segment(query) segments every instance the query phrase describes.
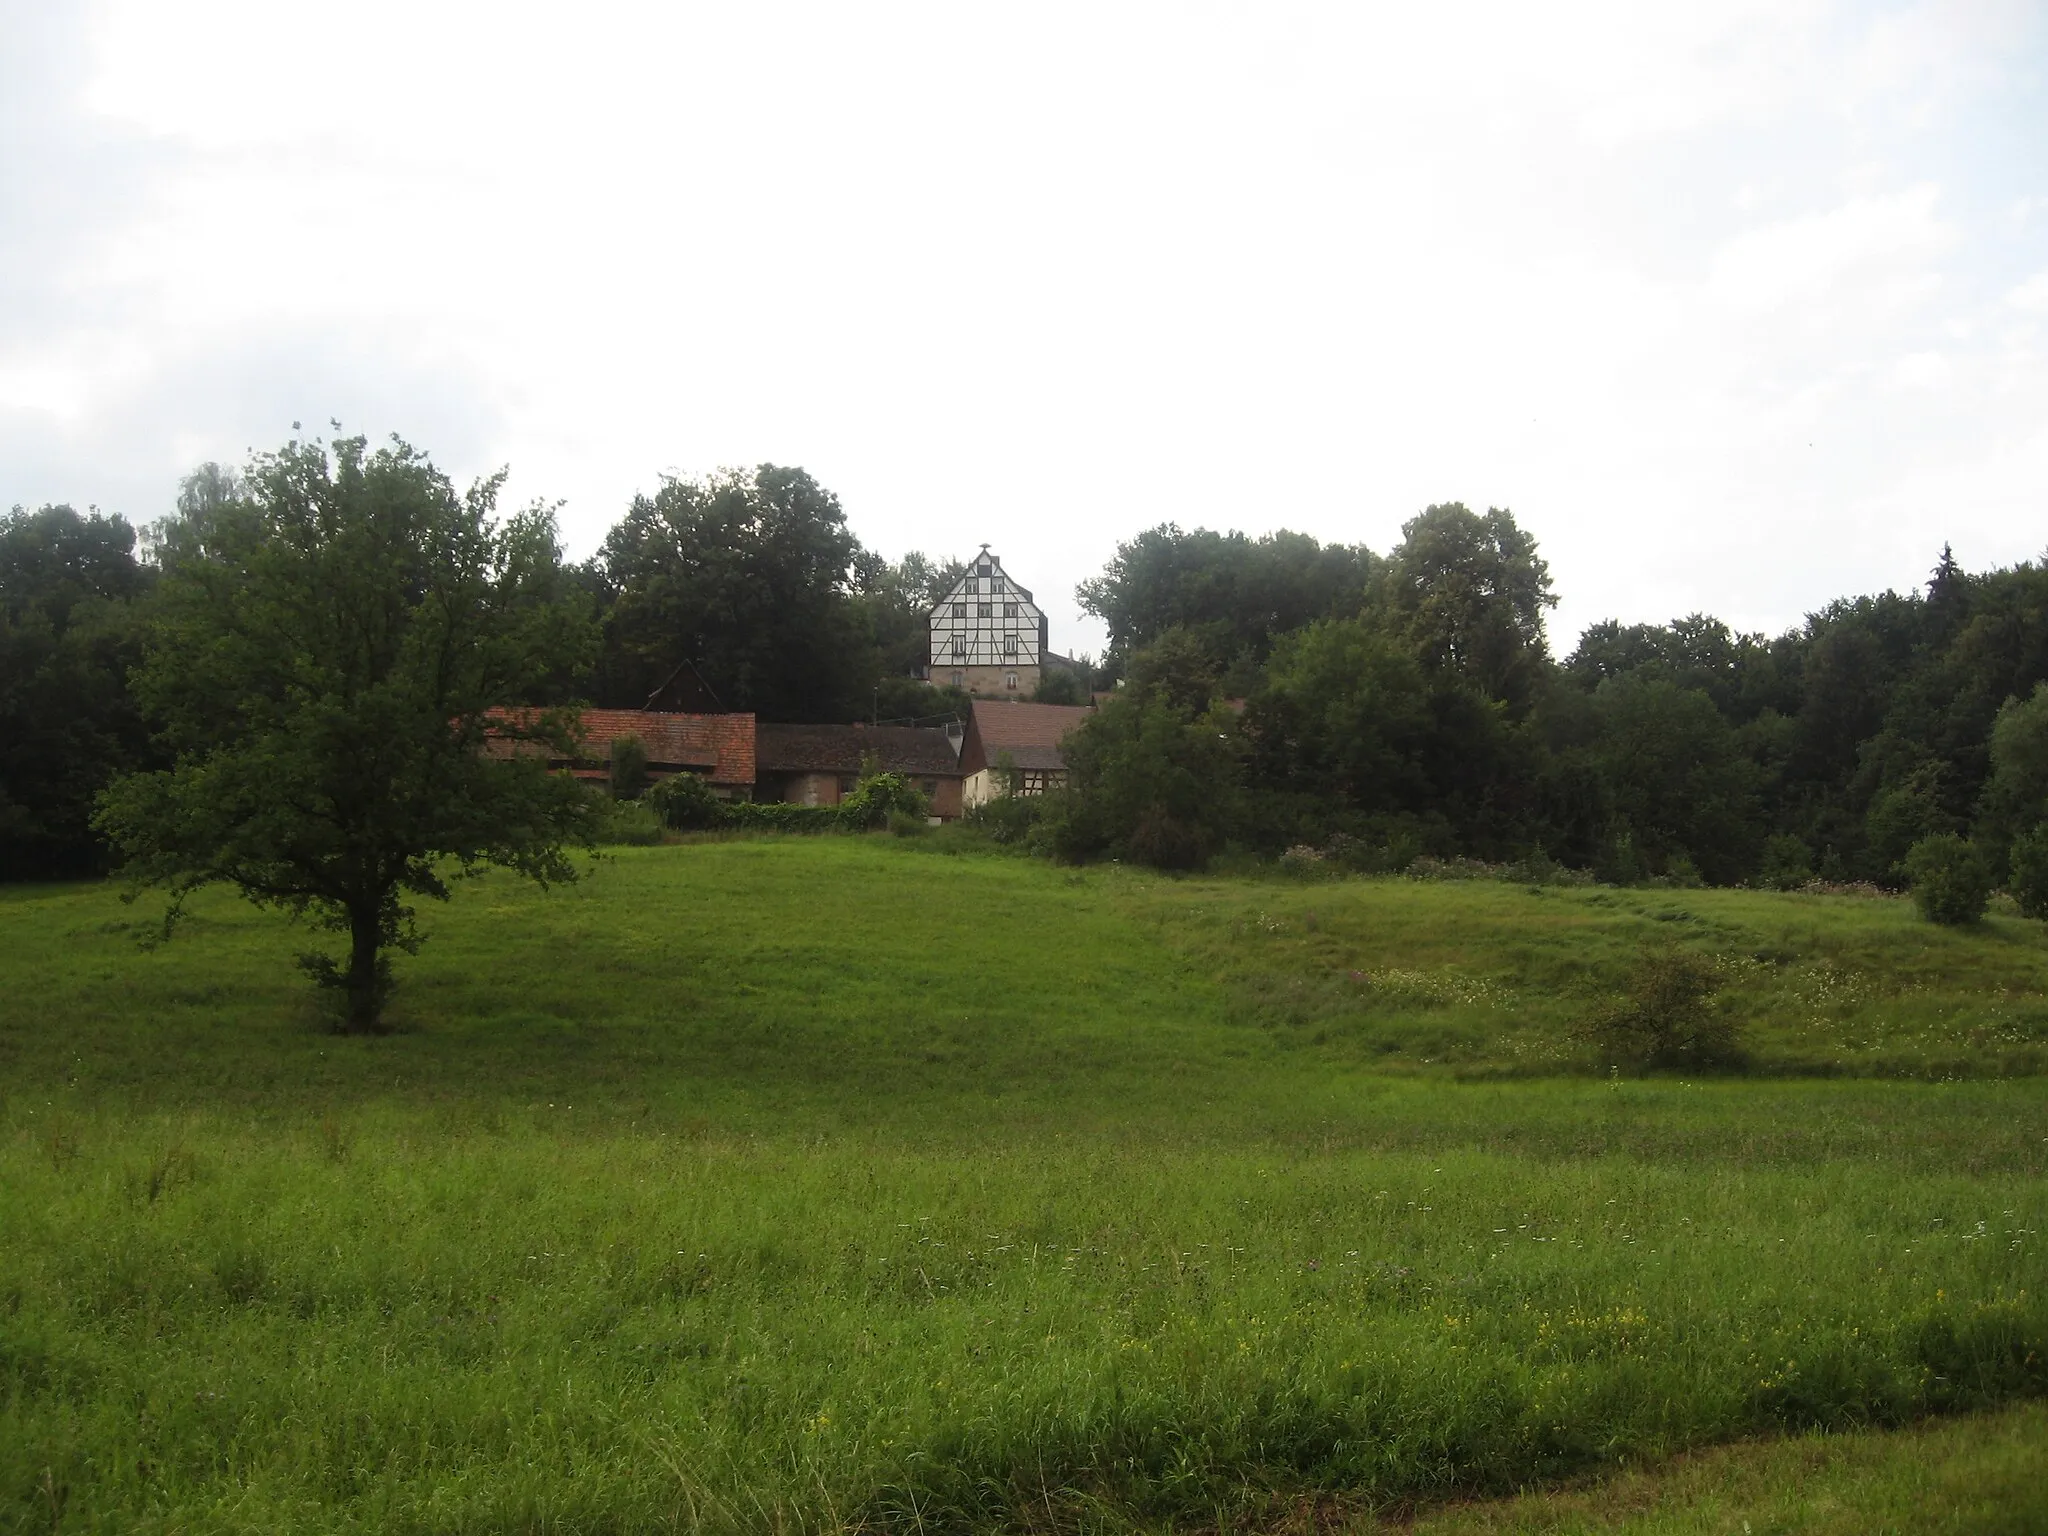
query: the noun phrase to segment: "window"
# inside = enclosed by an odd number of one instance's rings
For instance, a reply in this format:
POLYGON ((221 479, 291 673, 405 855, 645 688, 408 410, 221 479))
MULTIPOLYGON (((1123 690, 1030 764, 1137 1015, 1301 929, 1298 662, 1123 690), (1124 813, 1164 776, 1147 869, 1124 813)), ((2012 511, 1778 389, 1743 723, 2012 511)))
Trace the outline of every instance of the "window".
POLYGON ((991 575, 992 568, 991 564, 987 562, 982 562, 977 569, 977 574, 981 577, 987 577, 991 575))
POLYGON ((951 673, 951 685, 955 688, 963 688, 965 684, 965 675, 963 671, 956 670, 951 673))
POLYGON ((979 579, 970 577, 966 582, 965 589, 969 594, 978 594, 981 589, 979 579))
POLYGON ((1018 642, 1016 636, 1010 635, 1005 637, 1004 646, 1004 654, 1008 657, 1015 657, 1018 653, 1018 642))
POLYGON ((984 618, 992 616, 992 605, 985 602, 977 605, 977 616, 984 618))
POLYGON ((964 641, 956 636, 950 641, 950 654, 957 659, 963 657, 965 649, 964 641))
POLYGON ((956 602, 951 605, 951 617, 963 620, 966 615, 966 604, 962 602, 956 602))
POLYGON ((1007 602, 1004 606, 1004 616, 1007 618, 1014 618, 1018 616, 1019 610, 1019 605, 1015 602, 1007 602))
POLYGON ((1014 671, 1008 671, 1005 675, 1005 685, 1007 689, 1014 690, 1018 687, 1018 674, 1014 671))

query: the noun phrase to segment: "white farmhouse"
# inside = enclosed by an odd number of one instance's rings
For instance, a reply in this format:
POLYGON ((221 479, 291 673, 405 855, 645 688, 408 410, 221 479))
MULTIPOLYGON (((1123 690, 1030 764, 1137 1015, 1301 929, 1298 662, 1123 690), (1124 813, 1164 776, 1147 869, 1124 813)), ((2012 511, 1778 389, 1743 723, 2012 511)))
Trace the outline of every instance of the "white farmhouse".
POLYGON ((1025 698, 1037 690, 1046 656, 1047 620, 1028 591, 1004 573, 999 560, 985 543, 954 588, 932 609, 930 617, 930 678, 934 683, 962 688, 977 696, 1025 698))

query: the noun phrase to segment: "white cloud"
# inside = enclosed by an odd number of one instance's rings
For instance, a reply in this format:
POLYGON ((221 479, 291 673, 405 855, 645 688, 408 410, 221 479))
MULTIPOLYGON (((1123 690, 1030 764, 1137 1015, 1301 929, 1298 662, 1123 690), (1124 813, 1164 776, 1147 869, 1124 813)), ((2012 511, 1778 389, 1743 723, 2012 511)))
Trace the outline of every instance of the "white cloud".
POLYGON ((1923 184, 1892 195, 1854 198, 1836 207, 1742 233, 1724 244, 1715 256, 1711 284, 1719 298, 1738 311, 1770 311, 1790 305, 1838 305, 1849 289, 1881 307, 1909 304, 1932 293, 1932 265, 1955 242, 1955 232, 1937 217, 1938 188, 1923 184))
POLYGON ((2048 269, 2044 269, 2014 288, 2007 296, 2008 302, 2014 307, 2030 313, 2048 314, 2048 269))
POLYGON ((1936 390, 1944 388, 1950 383, 1953 371, 1946 357, 1936 352, 1918 352, 1898 359, 1890 368, 1890 379, 1897 387, 1921 390, 1936 390))
MULTIPOLYGON (((1092 644, 1069 596, 1125 536, 1163 519, 1392 543, 1402 520, 1433 499, 1511 505, 1543 541, 1567 601, 1555 629, 1704 608, 1772 627, 1842 591, 1916 579, 1926 521, 1971 503, 2017 509, 2048 387, 2024 317, 2048 302, 2048 221, 2012 215, 2038 193, 2022 156, 1988 153, 1982 134, 2040 120, 2044 29, 2028 6, 1867 8, 1834 0, 1713 6, 1054 5, 1011 14, 946 7, 484 6, 369 0, 335 19, 255 0, 66 11, 18 2, 20 51, 1 62, 0 399, 0 501, 67 498, 155 516, 191 459, 280 441, 294 418, 405 432, 460 474, 511 462, 517 495, 567 496, 570 538, 585 550, 656 472, 771 459, 805 463, 841 494, 862 537, 887 552, 994 544, 1049 605, 1062 644, 1092 644)), ((2016 512, 2005 543, 1987 533, 1973 559, 2017 558, 2042 540, 2016 512)))

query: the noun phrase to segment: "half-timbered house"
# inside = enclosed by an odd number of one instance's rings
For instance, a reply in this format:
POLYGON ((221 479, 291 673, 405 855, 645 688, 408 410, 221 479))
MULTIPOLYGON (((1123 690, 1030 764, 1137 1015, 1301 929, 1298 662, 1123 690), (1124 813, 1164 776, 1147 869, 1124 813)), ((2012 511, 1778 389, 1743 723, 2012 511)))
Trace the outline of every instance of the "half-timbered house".
POLYGON ((984 544, 954 587, 930 612, 930 681, 987 697, 1025 698, 1037 689, 1048 641, 1046 615, 1033 603, 1032 594, 1004 572, 999 558, 984 544))

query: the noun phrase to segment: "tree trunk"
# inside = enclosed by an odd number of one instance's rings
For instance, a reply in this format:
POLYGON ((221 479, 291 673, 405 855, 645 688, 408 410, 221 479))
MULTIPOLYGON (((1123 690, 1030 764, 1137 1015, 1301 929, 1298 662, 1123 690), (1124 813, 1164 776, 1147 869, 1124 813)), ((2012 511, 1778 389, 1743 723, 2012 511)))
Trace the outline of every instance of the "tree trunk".
POLYGON ((374 1033, 379 1029, 383 988, 379 964, 380 928, 378 907, 373 905, 352 907, 350 911, 351 956, 345 982, 346 1032, 354 1034, 374 1033))

